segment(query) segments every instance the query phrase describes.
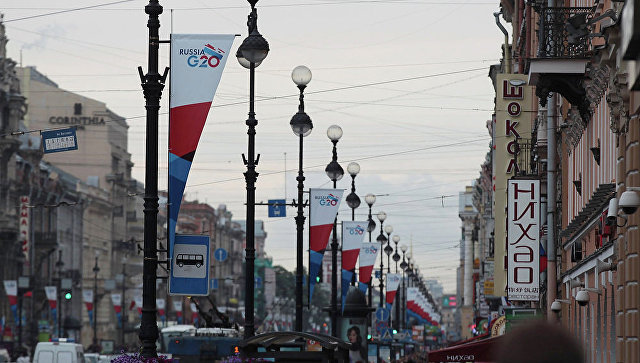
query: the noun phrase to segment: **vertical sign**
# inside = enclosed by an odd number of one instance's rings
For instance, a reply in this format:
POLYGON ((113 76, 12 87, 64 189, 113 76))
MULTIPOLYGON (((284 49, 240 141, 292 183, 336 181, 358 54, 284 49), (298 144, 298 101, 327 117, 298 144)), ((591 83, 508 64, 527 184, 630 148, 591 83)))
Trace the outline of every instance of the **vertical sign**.
POLYGON ((29 217, 30 213, 29 208, 29 196, 21 196, 20 199, 19 224, 19 237, 21 246, 21 250, 28 265, 30 252, 29 227, 29 217))
POLYGON ((278 217, 286 217, 286 200, 284 199, 271 199, 273 200, 268 200, 268 216, 269 218, 278 217))
POLYGON ((508 274, 507 295, 510 300, 539 301, 539 245, 540 227, 539 223, 540 217, 540 180, 510 180, 508 184, 507 239, 508 243, 507 250, 507 268, 508 274))

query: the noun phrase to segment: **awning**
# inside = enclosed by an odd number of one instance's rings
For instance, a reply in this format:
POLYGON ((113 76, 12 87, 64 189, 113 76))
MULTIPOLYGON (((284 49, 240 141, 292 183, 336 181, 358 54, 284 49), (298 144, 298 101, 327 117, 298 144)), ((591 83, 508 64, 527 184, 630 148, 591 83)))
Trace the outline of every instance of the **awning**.
POLYGON ((428 362, 492 362, 494 353, 501 341, 501 336, 490 338, 470 342, 431 352, 428 353, 428 362))

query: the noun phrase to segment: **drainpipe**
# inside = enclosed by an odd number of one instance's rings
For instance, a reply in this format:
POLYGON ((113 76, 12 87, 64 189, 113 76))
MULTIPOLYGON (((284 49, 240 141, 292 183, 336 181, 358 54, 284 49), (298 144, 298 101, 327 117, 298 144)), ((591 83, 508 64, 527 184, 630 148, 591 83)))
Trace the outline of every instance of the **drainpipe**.
POLYGON ((555 319, 555 315, 551 309, 551 305, 556 298, 557 287, 556 274, 556 252, 555 229, 556 199, 556 100, 555 93, 548 97, 547 116, 547 244, 546 248, 547 258, 547 317, 551 320, 555 319))
POLYGON ((499 17, 502 13, 501 11, 499 12, 494 12, 493 14, 495 18, 497 26, 498 26, 503 33, 505 37, 505 41, 503 46, 505 63, 505 73, 510 74, 511 72, 511 55, 509 50, 508 33, 506 29, 500 22, 499 17))

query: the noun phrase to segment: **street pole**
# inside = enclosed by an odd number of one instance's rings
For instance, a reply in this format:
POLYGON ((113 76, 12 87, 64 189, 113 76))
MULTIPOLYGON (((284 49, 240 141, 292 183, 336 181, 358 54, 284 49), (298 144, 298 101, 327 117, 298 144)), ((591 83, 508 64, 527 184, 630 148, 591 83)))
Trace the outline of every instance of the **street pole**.
POLYGON ((62 292, 61 290, 62 270, 64 263, 62 260, 62 250, 58 251, 59 258, 55 265, 57 269, 58 273, 57 290, 57 316, 58 314, 57 321, 57 337, 60 338, 62 334, 61 333, 62 308, 61 303, 61 296, 62 292))
MULTIPOLYGON (((331 247, 332 255, 331 296, 330 310, 331 326, 331 336, 338 337, 337 322, 338 313, 337 300, 337 268, 338 241, 337 236, 337 214, 334 220, 331 247)), ((333 188, 337 188, 337 180, 341 179, 344 173, 344 171, 337 161, 337 144, 342 135, 342 129, 336 125, 331 125, 327 131, 327 134, 333 145, 332 154, 332 160, 325 169, 325 171, 333 183, 333 188)))
POLYGON ((160 106, 160 101, 167 71, 162 76, 158 72, 159 30, 160 25, 159 16, 164 10, 157 0, 150 0, 144 11, 149 15, 147 26, 149 30, 148 57, 148 73, 143 75, 142 67, 138 67, 146 104, 146 137, 144 219, 144 237, 143 284, 143 299, 142 314, 139 338, 142 344, 141 355, 144 359, 157 357, 156 342, 159 335, 156 317, 156 300, 157 240, 158 190, 158 117, 160 106))
POLYGON ((98 316, 97 295, 98 291, 97 290, 97 281, 98 273, 100 270, 98 266, 98 255, 95 258, 95 264, 93 269, 94 275, 94 283, 93 306, 94 314, 93 319, 93 346, 94 352, 99 353, 101 349, 98 347, 97 332, 97 320, 98 316))
POLYGON ((304 181, 305 179, 303 172, 303 138, 311 133, 313 126, 311 119, 304 111, 304 90, 311 79, 311 71, 305 66, 297 66, 292 73, 292 79, 300 91, 298 112, 291 118, 290 125, 294 133, 299 139, 299 162, 298 175, 296 179, 298 181, 297 188, 298 194, 296 203, 297 205, 297 214, 295 218, 296 224, 297 238, 296 261, 297 259, 296 272, 296 280, 295 303, 296 307, 295 324, 295 331, 303 332, 303 233, 305 220, 304 211, 305 202, 303 202, 304 181))
MULTIPOLYGON (((379 287, 380 291, 379 292, 380 296, 379 303, 379 307, 384 307, 384 289, 383 274, 384 270, 383 257, 382 253, 380 253, 380 268, 379 287)), ((381 243, 381 247, 383 245, 386 239, 384 235, 383 230, 384 219, 386 218, 386 213, 382 219, 380 217, 383 212, 378 213, 378 218, 380 222, 380 233, 377 239, 377 241, 381 243)))
POLYGON ((126 260, 123 260, 122 267, 122 285, 121 308, 121 319, 122 337, 121 343, 122 349, 125 349, 125 325, 127 321, 126 310, 125 306, 126 302, 125 296, 126 288, 125 281, 126 283, 126 276, 125 272, 126 260))

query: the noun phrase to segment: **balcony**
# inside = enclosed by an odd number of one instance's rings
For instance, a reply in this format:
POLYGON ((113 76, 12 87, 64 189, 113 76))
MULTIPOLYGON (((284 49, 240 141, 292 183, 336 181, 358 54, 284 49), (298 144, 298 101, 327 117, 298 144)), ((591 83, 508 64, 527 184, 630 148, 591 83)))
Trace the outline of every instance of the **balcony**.
POLYGON ((590 49, 590 37, 588 36, 591 30, 587 24, 593 17, 595 7, 544 7, 539 10, 540 17, 539 32, 539 50, 538 58, 556 58, 574 59, 579 58, 584 59, 588 58, 588 53, 590 49))

